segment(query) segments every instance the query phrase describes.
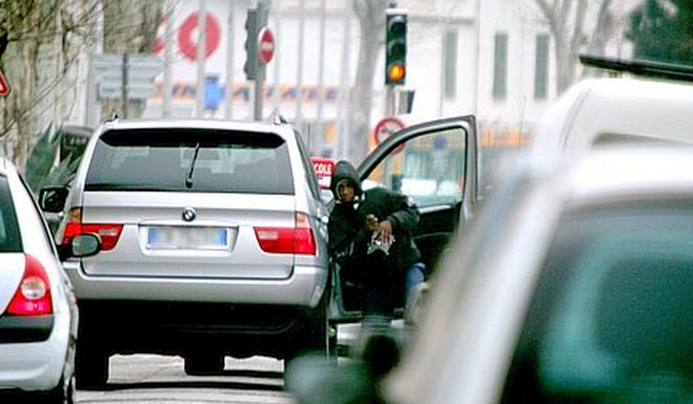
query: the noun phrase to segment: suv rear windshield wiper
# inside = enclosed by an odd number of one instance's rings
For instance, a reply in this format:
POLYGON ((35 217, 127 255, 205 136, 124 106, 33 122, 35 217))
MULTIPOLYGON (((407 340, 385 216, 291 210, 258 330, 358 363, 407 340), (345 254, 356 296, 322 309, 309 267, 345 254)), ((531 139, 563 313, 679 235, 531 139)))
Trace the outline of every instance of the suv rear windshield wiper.
POLYGON ((199 141, 196 145, 193 157, 185 184, 188 189, 192 187, 193 183, 192 181, 195 164, 200 148, 200 144, 199 141))

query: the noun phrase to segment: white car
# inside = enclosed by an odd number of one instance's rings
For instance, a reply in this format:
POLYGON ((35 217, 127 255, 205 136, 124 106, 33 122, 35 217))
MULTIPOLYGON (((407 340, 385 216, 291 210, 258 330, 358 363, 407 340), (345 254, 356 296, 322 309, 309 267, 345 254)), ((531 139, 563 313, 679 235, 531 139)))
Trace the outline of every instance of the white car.
POLYGON ((657 80, 635 77, 633 78, 598 78, 582 80, 571 87, 545 114, 534 132, 532 150, 542 154, 549 152, 585 150, 616 143, 665 142, 693 143, 693 92, 693 86, 689 83, 657 80))
POLYGON ((686 148, 630 148, 620 145, 557 161, 528 159, 511 166, 493 194, 446 255, 434 279, 412 342, 406 346, 401 362, 381 380, 370 378, 398 361, 387 341, 377 340, 370 371, 350 363, 336 371, 315 367, 325 375, 312 379, 304 374, 296 389, 299 403, 342 402, 433 403, 534 403, 539 402, 690 403, 693 399, 693 150, 686 148))
POLYGON ((598 150, 557 164, 542 164, 536 160, 513 167, 513 177, 500 184, 496 195, 486 204, 473 228, 456 241, 457 247, 445 260, 439 277, 435 281, 415 342, 403 363, 387 381, 387 403, 602 402, 690 402, 693 398, 693 209, 693 152, 687 148, 627 148, 623 146, 598 150))
POLYGON ((59 256, 82 256, 96 253, 100 245, 97 238, 92 235, 81 237, 59 252, 33 197, 12 163, 0 156, 0 402, 6 402, 3 398, 7 396, 27 395, 38 396, 30 402, 51 403, 75 403, 74 362, 77 333, 78 311, 70 283, 62 268, 59 256))

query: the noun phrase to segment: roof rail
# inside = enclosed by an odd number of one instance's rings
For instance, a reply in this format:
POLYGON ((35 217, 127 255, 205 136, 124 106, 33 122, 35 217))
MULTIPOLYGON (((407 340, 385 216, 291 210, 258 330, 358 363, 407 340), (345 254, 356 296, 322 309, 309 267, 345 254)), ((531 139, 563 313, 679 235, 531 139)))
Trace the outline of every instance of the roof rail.
POLYGON ((626 72, 638 76, 669 79, 682 81, 693 82, 693 66, 673 63, 660 62, 638 59, 624 60, 599 56, 581 55, 579 57, 581 63, 586 66, 617 72, 626 72))
POLYGON ((274 118, 273 119, 273 124, 276 125, 281 125, 288 124, 288 121, 280 114, 275 114, 274 118))
POLYGON ((107 120, 106 118, 106 122, 111 122, 116 121, 120 119, 120 113, 117 111, 113 111, 111 115, 107 120))

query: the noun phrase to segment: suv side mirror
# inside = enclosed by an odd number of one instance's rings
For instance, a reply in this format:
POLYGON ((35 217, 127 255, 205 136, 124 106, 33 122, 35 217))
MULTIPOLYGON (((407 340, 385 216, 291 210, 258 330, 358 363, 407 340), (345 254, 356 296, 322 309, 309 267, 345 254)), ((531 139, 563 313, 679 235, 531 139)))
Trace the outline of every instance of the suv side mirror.
POLYGON ((60 255, 60 259, 64 260, 68 258, 81 258, 96 255, 101 249, 101 242, 99 237, 94 234, 81 234, 72 238, 69 245, 65 246, 59 246, 58 249, 60 255))
POLYGON ((69 188, 60 186, 51 186, 42 188, 39 193, 39 204, 41 209, 46 212, 55 213, 60 213, 63 209, 69 192, 69 188))

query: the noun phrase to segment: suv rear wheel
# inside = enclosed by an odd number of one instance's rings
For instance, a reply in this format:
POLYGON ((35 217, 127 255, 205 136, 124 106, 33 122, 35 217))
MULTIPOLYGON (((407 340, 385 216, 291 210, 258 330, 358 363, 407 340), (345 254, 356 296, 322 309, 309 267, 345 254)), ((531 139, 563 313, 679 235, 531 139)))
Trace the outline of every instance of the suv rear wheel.
POLYGON ((184 359, 184 370, 187 375, 208 375, 219 374, 223 372, 225 363, 225 359, 224 356, 218 353, 213 353, 206 352, 202 353, 187 354, 184 359))
POLYGON ((307 322, 304 334, 302 339, 299 343, 298 349, 284 359, 284 380, 285 388, 288 388, 288 375, 287 368, 289 370, 291 361, 305 354, 310 354, 320 356, 329 359, 335 358, 334 362, 336 365, 336 333, 331 333, 331 326, 329 322, 329 307, 330 291, 326 290, 320 302, 311 315, 307 317, 307 322))
POLYGON ((109 374, 109 358, 105 351, 92 347, 83 343, 77 348, 76 357, 76 380, 78 388, 97 388, 106 385, 109 374))

